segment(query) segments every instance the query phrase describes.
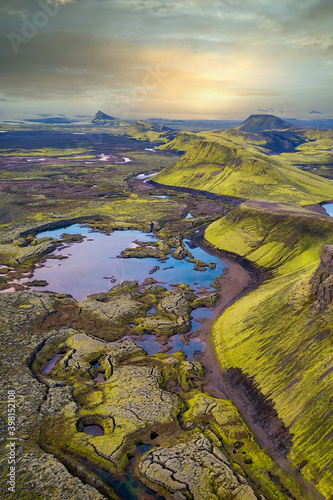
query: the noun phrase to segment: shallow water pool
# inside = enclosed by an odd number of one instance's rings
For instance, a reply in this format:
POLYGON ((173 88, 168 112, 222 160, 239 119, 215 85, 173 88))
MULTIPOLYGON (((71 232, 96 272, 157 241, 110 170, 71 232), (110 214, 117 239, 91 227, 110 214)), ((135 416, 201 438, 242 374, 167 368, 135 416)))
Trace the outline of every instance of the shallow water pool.
MULTIPOLYGON (((149 272, 157 265, 161 268, 155 272, 153 276, 155 280, 162 283, 166 288, 170 289, 172 284, 185 283, 199 293, 202 287, 209 289, 215 278, 221 275, 226 264, 218 258, 210 255, 200 248, 191 249, 185 241, 185 246, 195 258, 207 263, 214 263, 217 267, 213 269, 208 268, 204 271, 194 271, 194 264, 183 260, 179 261, 170 256, 162 263, 155 258, 118 258, 122 250, 135 246, 134 241, 137 240, 147 242, 156 240, 155 234, 132 230, 126 231, 115 231, 110 234, 104 234, 76 224, 68 227, 41 232, 38 236, 39 238, 48 236, 59 240, 63 233, 72 234, 80 234, 85 237, 83 241, 67 244, 53 252, 52 256, 59 256, 61 260, 48 258, 43 265, 35 269, 33 276, 28 280, 45 280, 49 284, 42 290, 49 290, 54 292, 71 294, 77 301, 84 301, 88 295, 101 292, 106 292, 119 282, 127 280, 142 282, 150 276, 149 272)), ((24 279, 19 282, 23 283, 29 279, 24 279)))

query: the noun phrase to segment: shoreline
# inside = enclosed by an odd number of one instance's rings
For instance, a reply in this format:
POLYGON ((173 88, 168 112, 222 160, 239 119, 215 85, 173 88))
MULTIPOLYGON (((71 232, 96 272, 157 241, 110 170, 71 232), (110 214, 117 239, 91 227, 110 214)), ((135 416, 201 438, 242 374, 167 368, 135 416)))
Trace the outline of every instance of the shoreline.
POLYGON ((217 356, 212 335, 212 325, 225 310, 238 300, 258 287, 271 277, 270 270, 257 269, 244 259, 236 255, 230 254, 213 247, 204 239, 205 228, 201 228, 199 233, 194 233, 191 238, 193 244, 222 259, 228 266, 219 279, 220 285, 220 296, 213 309, 213 316, 204 320, 201 328, 192 334, 207 344, 205 348, 194 357, 202 364, 205 372, 205 378, 203 390, 215 398, 228 399, 234 404, 252 433, 259 446, 266 451, 273 461, 295 481, 302 490, 305 500, 325 500, 324 496, 316 489, 315 485, 306 479, 291 461, 287 457, 283 444, 276 439, 277 429, 284 429, 284 424, 278 417, 274 417, 268 425, 262 421, 244 392, 240 386, 236 387, 231 378, 223 368, 217 356))
MULTIPOLYGON (((278 418, 272 422, 273 429, 261 422, 260 414, 248 399, 241 386, 235 386, 232 382, 232 377, 223 370, 216 353, 211 330, 213 324, 220 315, 229 307, 248 293, 260 286, 263 282, 270 278, 271 273, 267 270, 257 268, 248 261, 236 254, 228 253, 213 247, 204 238, 204 232, 207 226, 202 226, 198 233, 192 233, 189 237, 192 244, 201 247, 209 254, 214 255, 226 262, 227 267, 219 278, 221 287, 219 291, 220 296, 212 310, 213 314, 211 318, 207 318, 199 329, 191 335, 197 337, 206 344, 205 350, 199 353, 194 357, 202 364, 205 371, 205 376, 203 386, 203 391, 216 398, 228 399, 233 402, 261 448, 265 450, 275 463, 291 477, 298 484, 304 495, 304 500, 323 500, 324 498, 315 488, 296 468, 286 457, 283 452, 283 448, 273 436, 277 434, 282 422, 278 418)), ((59 225, 60 221, 53 221, 50 225, 59 225)), ((215 206, 222 200, 212 200, 215 206)))

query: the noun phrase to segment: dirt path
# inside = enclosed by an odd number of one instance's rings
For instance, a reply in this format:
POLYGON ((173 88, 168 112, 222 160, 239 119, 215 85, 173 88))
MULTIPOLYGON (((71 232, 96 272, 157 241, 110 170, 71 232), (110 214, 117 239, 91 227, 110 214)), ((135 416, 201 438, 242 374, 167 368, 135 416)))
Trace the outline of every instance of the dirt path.
POLYGON ((326 218, 330 217, 327 213, 325 209, 319 204, 310 205, 304 206, 298 206, 286 203, 282 203, 263 201, 249 200, 244 202, 244 206, 255 209, 259 210, 263 210, 268 212, 281 213, 300 215, 305 215, 305 216, 318 218, 318 216, 322 216, 326 218))
MULTIPOLYGON (((193 246, 199 246, 209 253, 222 259, 228 266, 220 279, 221 290, 219 299, 214 307, 212 317, 204 320, 201 328, 192 334, 207 344, 205 350, 198 354, 197 358, 203 366, 206 374, 203 391, 217 398, 225 398, 231 400, 242 416, 260 447, 265 450, 276 464, 291 478, 298 484, 302 491, 302 500, 325 500, 324 496, 319 493, 313 484, 306 479, 286 457, 287 452, 283 444, 283 439, 279 440, 279 430, 283 436, 286 431, 282 422, 277 416, 273 416, 271 422, 264 422, 258 411, 239 385, 236 387, 232 380, 222 368, 216 354, 211 334, 213 324, 224 311, 243 296, 256 288, 270 277, 270 273, 262 270, 257 270, 248 262, 235 255, 231 255, 211 247, 204 239, 204 227, 197 233, 193 233, 190 239, 193 246)), ((281 213, 297 213, 311 217, 328 216, 319 204, 306 207, 294 207, 293 205, 264 202, 248 201, 226 197, 220 197, 207 192, 170 186, 166 186, 150 181, 148 189, 162 188, 206 197, 217 204, 222 201, 232 206, 236 206, 244 202, 248 207, 281 213)))
POLYGON ((237 408, 253 434, 259 446, 267 452, 275 463, 291 477, 303 490, 302 500, 324 500, 324 496, 319 493, 312 483, 306 480, 290 461, 286 457, 286 452, 283 445, 276 436, 279 432, 283 433, 284 425, 277 417, 273 417, 268 425, 263 422, 253 405, 239 386, 235 387, 230 378, 222 368, 216 354, 211 335, 212 326, 216 319, 231 305, 243 296, 256 288, 264 281, 269 278, 269 273, 256 270, 245 261, 241 263, 221 252, 213 249, 205 242, 203 235, 204 229, 193 235, 191 240, 193 244, 202 247, 206 252, 219 257, 228 265, 220 279, 221 288, 220 297, 214 308, 212 317, 205 320, 200 329, 195 332, 195 336, 206 343, 206 349, 197 356, 205 370, 206 378, 203 390, 214 397, 230 399, 237 408))

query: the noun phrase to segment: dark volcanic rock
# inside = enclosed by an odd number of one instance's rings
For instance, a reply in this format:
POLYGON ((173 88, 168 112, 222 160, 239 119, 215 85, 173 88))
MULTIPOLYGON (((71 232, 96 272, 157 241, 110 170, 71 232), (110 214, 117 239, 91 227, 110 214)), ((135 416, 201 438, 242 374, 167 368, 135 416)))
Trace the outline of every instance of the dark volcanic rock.
POLYGON ((160 302, 159 307, 161 309, 165 312, 172 315, 176 316, 178 318, 180 317, 185 319, 188 315, 191 309, 190 304, 195 298, 195 295, 189 290, 185 287, 181 286, 174 289, 160 302))
POLYGON ((154 266, 149 272, 150 275, 153 274, 159 270, 161 268, 158 266, 154 266))
MULTIPOLYGON (((5 415, 8 391, 15 391, 16 401, 15 413, 16 421, 16 493, 10 494, 11 499, 59 499, 78 498, 86 500, 101 500, 105 497, 94 488, 85 484, 78 478, 72 476, 65 467, 54 456, 43 452, 37 443, 41 424, 44 417, 41 408, 47 413, 59 408, 74 407, 70 388, 50 389, 33 377, 29 365, 36 353, 49 341, 69 335, 69 328, 62 331, 43 331, 41 327, 46 317, 54 312, 56 295, 46 292, 20 292, 0 294, 0 320, 2 324, 0 331, 0 341, 2 356, 0 368, 1 386, 0 385, 1 414, 5 415)), ((8 471, 7 456, 8 430, 5 418, 0 418, 0 448, 2 457, 0 465, 5 475, 8 471)), ((0 483, 0 498, 10 497, 5 480, 0 483)))
POLYGON ((312 277, 310 281, 311 289, 312 294, 317 297, 317 301, 315 302, 314 306, 317 311, 325 309, 328 305, 332 303, 333 299, 333 245, 328 245, 323 247, 321 254, 321 260, 320 264, 312 277))
POLYGON ((156 449, 144 456, 139 466, 139 471, 143 479, 157 486, 161 485, 173 493, 178 495, 177 498, 182 499, 191 498, 195 500, 206 498, 221 498, 233 500, 239 500, 243 499, 252 500, 257 498, 252 489, 244 478, 237 477, 230 467, 228 461, 221 451, 216 447, 202 434, 198 433, 191 440, 177 444, 173 447, 156 449))
POLYGON ((34 280, 30 282, 25 282, 26 286, 31 287, 44 287, 48 285, 48 282, 44 280, 34 280))

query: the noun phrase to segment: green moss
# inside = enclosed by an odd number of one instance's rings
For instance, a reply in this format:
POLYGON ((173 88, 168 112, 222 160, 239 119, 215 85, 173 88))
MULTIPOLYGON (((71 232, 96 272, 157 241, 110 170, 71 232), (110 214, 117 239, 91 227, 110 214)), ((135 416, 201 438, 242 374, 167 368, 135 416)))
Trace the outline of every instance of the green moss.
MULTIPOLYGON (((84 334, 79 334, 68 337, 65 344, 69 355, 59 362, 51 377, 57 380, 62 380, 73 386, 73 394, 76 405, 71 403, 62 408, 62 412, 46 420, 41 436, 43 444, 47 447, 85 459, 91 463, 117 474, 123 471, 128 462, 128 453, 134 451, 136 438, 143 440, 148 439, 152 427, 163 428, 164 432, 174 434, 179 431, 177 415, 182 405, 181 400, 160 387, 165 376, 177 377, 178 371, 173 365, 177 365, 181 372, 185 370, 189 377, 192 377, 183 356, 147 358, 141 348, 132 343, 105 344, 84 334), (93 437, 83 432, 85 425, 98 425, 104 429, 104 436, 93 437), (96 374, 91 365, 98 360, 106 379, 103 384, 92 381, 96 374), (71 361, 73 355, 78 361, 71 361)), ((39 354, 44 360, 46 351, 39 354)))
POLYGON ((264 395, 269 395, 273 400, 279 415, 294 437, 290 457, 297 466, 307 460, 307 465, 301 470, 307 478, 314 481, 320 491, 324 492, 332 488, 333 480, 332 474, 327 468, 333 449, 333 443, 327 439, 331 428, 328 416, 330 403, 329 378, 325 374, 329 366, 329 336, 323 338, 317 333, 326 329, 331 330, 333 312, 331 308, 317 315, 311 309, 312 300, 308 283, 318 264, 322 245, 333 243, 332 221, 314 217, 258 211, 239 206, 226 218, 212 224, 206 231, 206 239, 215 246, 224 250, 231 250, 257 264, 274 269, 272 278, 228 308, 213 325, 213 338, 216 351, 223 367, 238 367, 249 376, 254 377, 264 395))
POLYGON ((331 130, 322 131, 316 130, 304 132, 304 137, 307 141, 301 145, 297 146, 295 152, 291 153, 284 153, 280 155, 280 157, 294 164, 304 165, 319 164, 327 164, 332 165, 333 163, 332 159, 333 145, 333 135, 331 130))
POLYGON ((276 467, 271 459, 255 442, 250 431, 243 421, 238 411, 231 401, 213 398, 205 394, 197 394, 185 401, 189 409, 182 415, 182 422, 195 422, 203 431, 210 440, 218 438, 224 449, 229 455, 231 460, 236 460, 233 468, 237 473, 245 474, 256 484, 260 483, 260 490, 267 498, 286 499, 286 490, 301 499, 301 492, 295 480, 289 477, 276 467), (272 483, 271 476, 276 476, 277 481, 272 483))
POLYGON ((167 167, 153 179, 159 183, 209 191, 215 194, 233 196, 249 199, 280 201, 301 205, 305 205, 331 199, 333 195, 333 186, 331 182, 293 167, 281 158, 268 156, 253 148, 243 148, 226 141, 222 143, 203 141, 192 147, 173 167, 167 167))
POLYGON ((166 127, 162 126, 155 125, 148 122, 141 121, 139 120, 132 124, 123 134, 138 140, 142 140, 151 142, 166 143, 170 141, 170 140, 175 134, 174 132, 166 127))

